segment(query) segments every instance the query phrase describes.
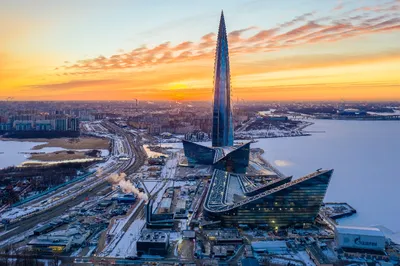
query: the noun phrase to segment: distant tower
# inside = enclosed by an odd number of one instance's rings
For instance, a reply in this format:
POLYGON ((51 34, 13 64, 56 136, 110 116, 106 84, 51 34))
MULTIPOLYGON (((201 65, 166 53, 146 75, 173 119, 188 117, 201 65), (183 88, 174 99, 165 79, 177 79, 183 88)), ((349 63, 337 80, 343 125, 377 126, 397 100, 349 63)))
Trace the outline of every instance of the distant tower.
POLYGON ((230 72, 229 57, 227 36, 223 10, 221 14, 218 34, 215 58, 214 81, 213 117, 212 134, 212 147, 233 146, 233 122, 230 97, 230 72))

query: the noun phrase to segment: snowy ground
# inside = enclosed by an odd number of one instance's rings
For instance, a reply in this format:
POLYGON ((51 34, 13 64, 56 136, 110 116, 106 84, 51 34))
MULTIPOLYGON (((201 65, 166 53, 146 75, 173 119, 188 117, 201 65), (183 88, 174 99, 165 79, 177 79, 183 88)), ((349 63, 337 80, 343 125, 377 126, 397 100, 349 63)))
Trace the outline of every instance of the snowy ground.
MULTIPOLYGON (((36 199, 31 202, 24 204, 19 207, 15 207, 10 210, 5 212, 1 214, 1 219, 8 219, 12 220, 19 219, 23 217, 28 217, 38 212, 42 212, 49 208, 56 206, 74 197, 78 194, 84 192, 81 187, 85 187, 87 190, 97 185, 110 175, 112 173, 107 170, 111 168, 96 168, 104 170, 97 170, 103 176, 99 179, 98 174, 88 176, 83 180, 79 182, 73 183, 71 186, 56 190, 56 191, 49 194, 45 197, 36 199), (33 204, 31 203, 36 202, 33 204)), ((104 166, 109 167, 115 162, 115 158, 111 157, 108 161, 102 164, 104 166)))
POLYGON ((392 241, 393 242, 399 245, 400 245, 400 230, 399 232, 395 232, 386 227, 381 225, 376 225, 378 226, 372 226, 379 229, 384 233, 384 234, 386 238, 390 238, 392 241))
POLYGON ((289 259, 277 258, 273 257, 268 261, 273 264, 285 265, 286 266, 289 262, 292 265, 298 266, 302 266, 303 265, 299 262, 296 262, 289 259))
POLYGON ((108 232, 108 234, 113 235, 118 235, 129 220, 138 210, 138 209, 143 201, 144 200, 140 200, 135 207, 130 213, 129 215, 124 217, 118 218, 115 219, 115 222, 108 232))
POLYGON ((307 266, 315 266, 315 264, 311 259, 309 255, 308 255, 306 251, 299 251, 298 253, 294 255, 295 259, 297 256, 297 259, 301 260, 306 263, 307 266))
POLYGON ((146 153, 149 158, 155 157, 164 156, 168 157, 168 155, 166 155, 166 154, 153 151, 152 152, 149 148, 149 145, 143 145, 143 147, 146 153))
POLYGON ((160 181, 145 181, 143 182, 146 187, 147 191, 149 191, 150 195, 152 192, 159 182, 160 181))
POLYGON ((140 236, 142 230, 145 224, 145 220, 141 219, 139 220, 135 220, 128 229, 123 235, 115 246, 112 250, 108 256, 113 257, 117 257, 124 258, 128 256, 135 256, 136 254, 136 243, 140 236))

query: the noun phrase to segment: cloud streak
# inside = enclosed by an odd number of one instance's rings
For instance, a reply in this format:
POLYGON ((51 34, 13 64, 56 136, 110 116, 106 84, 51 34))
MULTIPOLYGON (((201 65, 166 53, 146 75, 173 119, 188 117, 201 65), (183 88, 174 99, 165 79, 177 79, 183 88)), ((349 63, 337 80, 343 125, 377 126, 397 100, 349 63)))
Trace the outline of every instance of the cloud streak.
POLYGON ((100 80, 99 79, 95 80, 74 80, 66 82, 60 83, 47 84, 39 85, 31 85, 25 86, 31 89, 41 89, 45 90, 49 89, 54 90, 68 90, 76 88, 94 87, 99 86, 114 85, 119 84, 122 82, 120 80, 110 79, 104 79, 100 80))
MULTIPOLYGON (((400 1, 393 1, 381 5, 360 7, 348 12, 329 17, 317 17, 315 12, 311 12, 300 15, 287 22, 280 24, 273 28, 267 29, 259 29, 253 26, 233 31, 228 34, 231 56, 251 53, 270 52, 296 46, 326 42, 333 42, 364 35, 400 30, 400 18, 392 13, 400 8, 400 1)), ((93 73, 110 70, 154 68, 160 65, 180 63, 212 58, 214 54, 216 33, 211 32, 201 37, 198 42, 186 41, 173 46, 170 42, 165 42, 153 47, 144 46, 136 48, 129 52, 115 54, 108 57, 102 56, 78 61, 59 68, 58 72, 64 71, 61 75, 82 75, 86 73, 93 73)), ((335 10, 340 11, 343 7, 336 6, 335 10)))

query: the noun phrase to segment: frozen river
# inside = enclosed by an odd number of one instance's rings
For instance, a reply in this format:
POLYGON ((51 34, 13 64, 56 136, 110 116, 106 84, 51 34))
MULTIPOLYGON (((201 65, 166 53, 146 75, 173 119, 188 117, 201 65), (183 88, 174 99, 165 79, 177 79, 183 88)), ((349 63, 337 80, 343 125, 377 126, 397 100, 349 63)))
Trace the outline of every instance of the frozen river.
POLYGON ((374 225, 383 225, 395 231, 400 231, 400 202, 398 193, 400 192, 400 121, 354 121, 316 120, 314 125, 305 129, 309 131, 325 131, 325 133, 315 133, 311 136, 305 137, 266 139, 261 139, 251 146, 265 149, 264 157, 271 162, 286 175, 292 175, 296 178, 307 174, 319 168, 328 169, 332 168, 335 170, 324 201, 337 201, 346 202, 353 206, 358 212, 355 216, 339 220, 340 224, 369 226, 374 225))

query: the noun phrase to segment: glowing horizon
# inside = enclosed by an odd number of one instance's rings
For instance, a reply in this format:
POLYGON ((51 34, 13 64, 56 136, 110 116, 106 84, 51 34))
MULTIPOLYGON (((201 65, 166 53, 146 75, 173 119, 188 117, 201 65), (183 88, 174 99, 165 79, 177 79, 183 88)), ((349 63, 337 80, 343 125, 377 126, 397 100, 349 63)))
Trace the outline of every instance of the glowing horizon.
POLYGON ((305 0, 303 4, 293 1, 249 1, 204 1, 195 8, 189 3, 178 1, 167 3, 156 0, 152 3, 122 0, 113 4, 106 0, 80 2, 70 1, 58 4, 48 0, 35 3, 22 0, 13 1, 7 0, 2 6, 0 32, 0 101, 12 96, 14 100, 95 101, 124 101, 136 98, 142 101, 209 101, 212 97, 214 55, 220 9, 224 8, 230 53, 231 67, 232 100, 243 99, 249 101, 366 101, 400 101, 400 52, 398 48, 400 41, 400 0, 376 1, 329 1, 305 0))

